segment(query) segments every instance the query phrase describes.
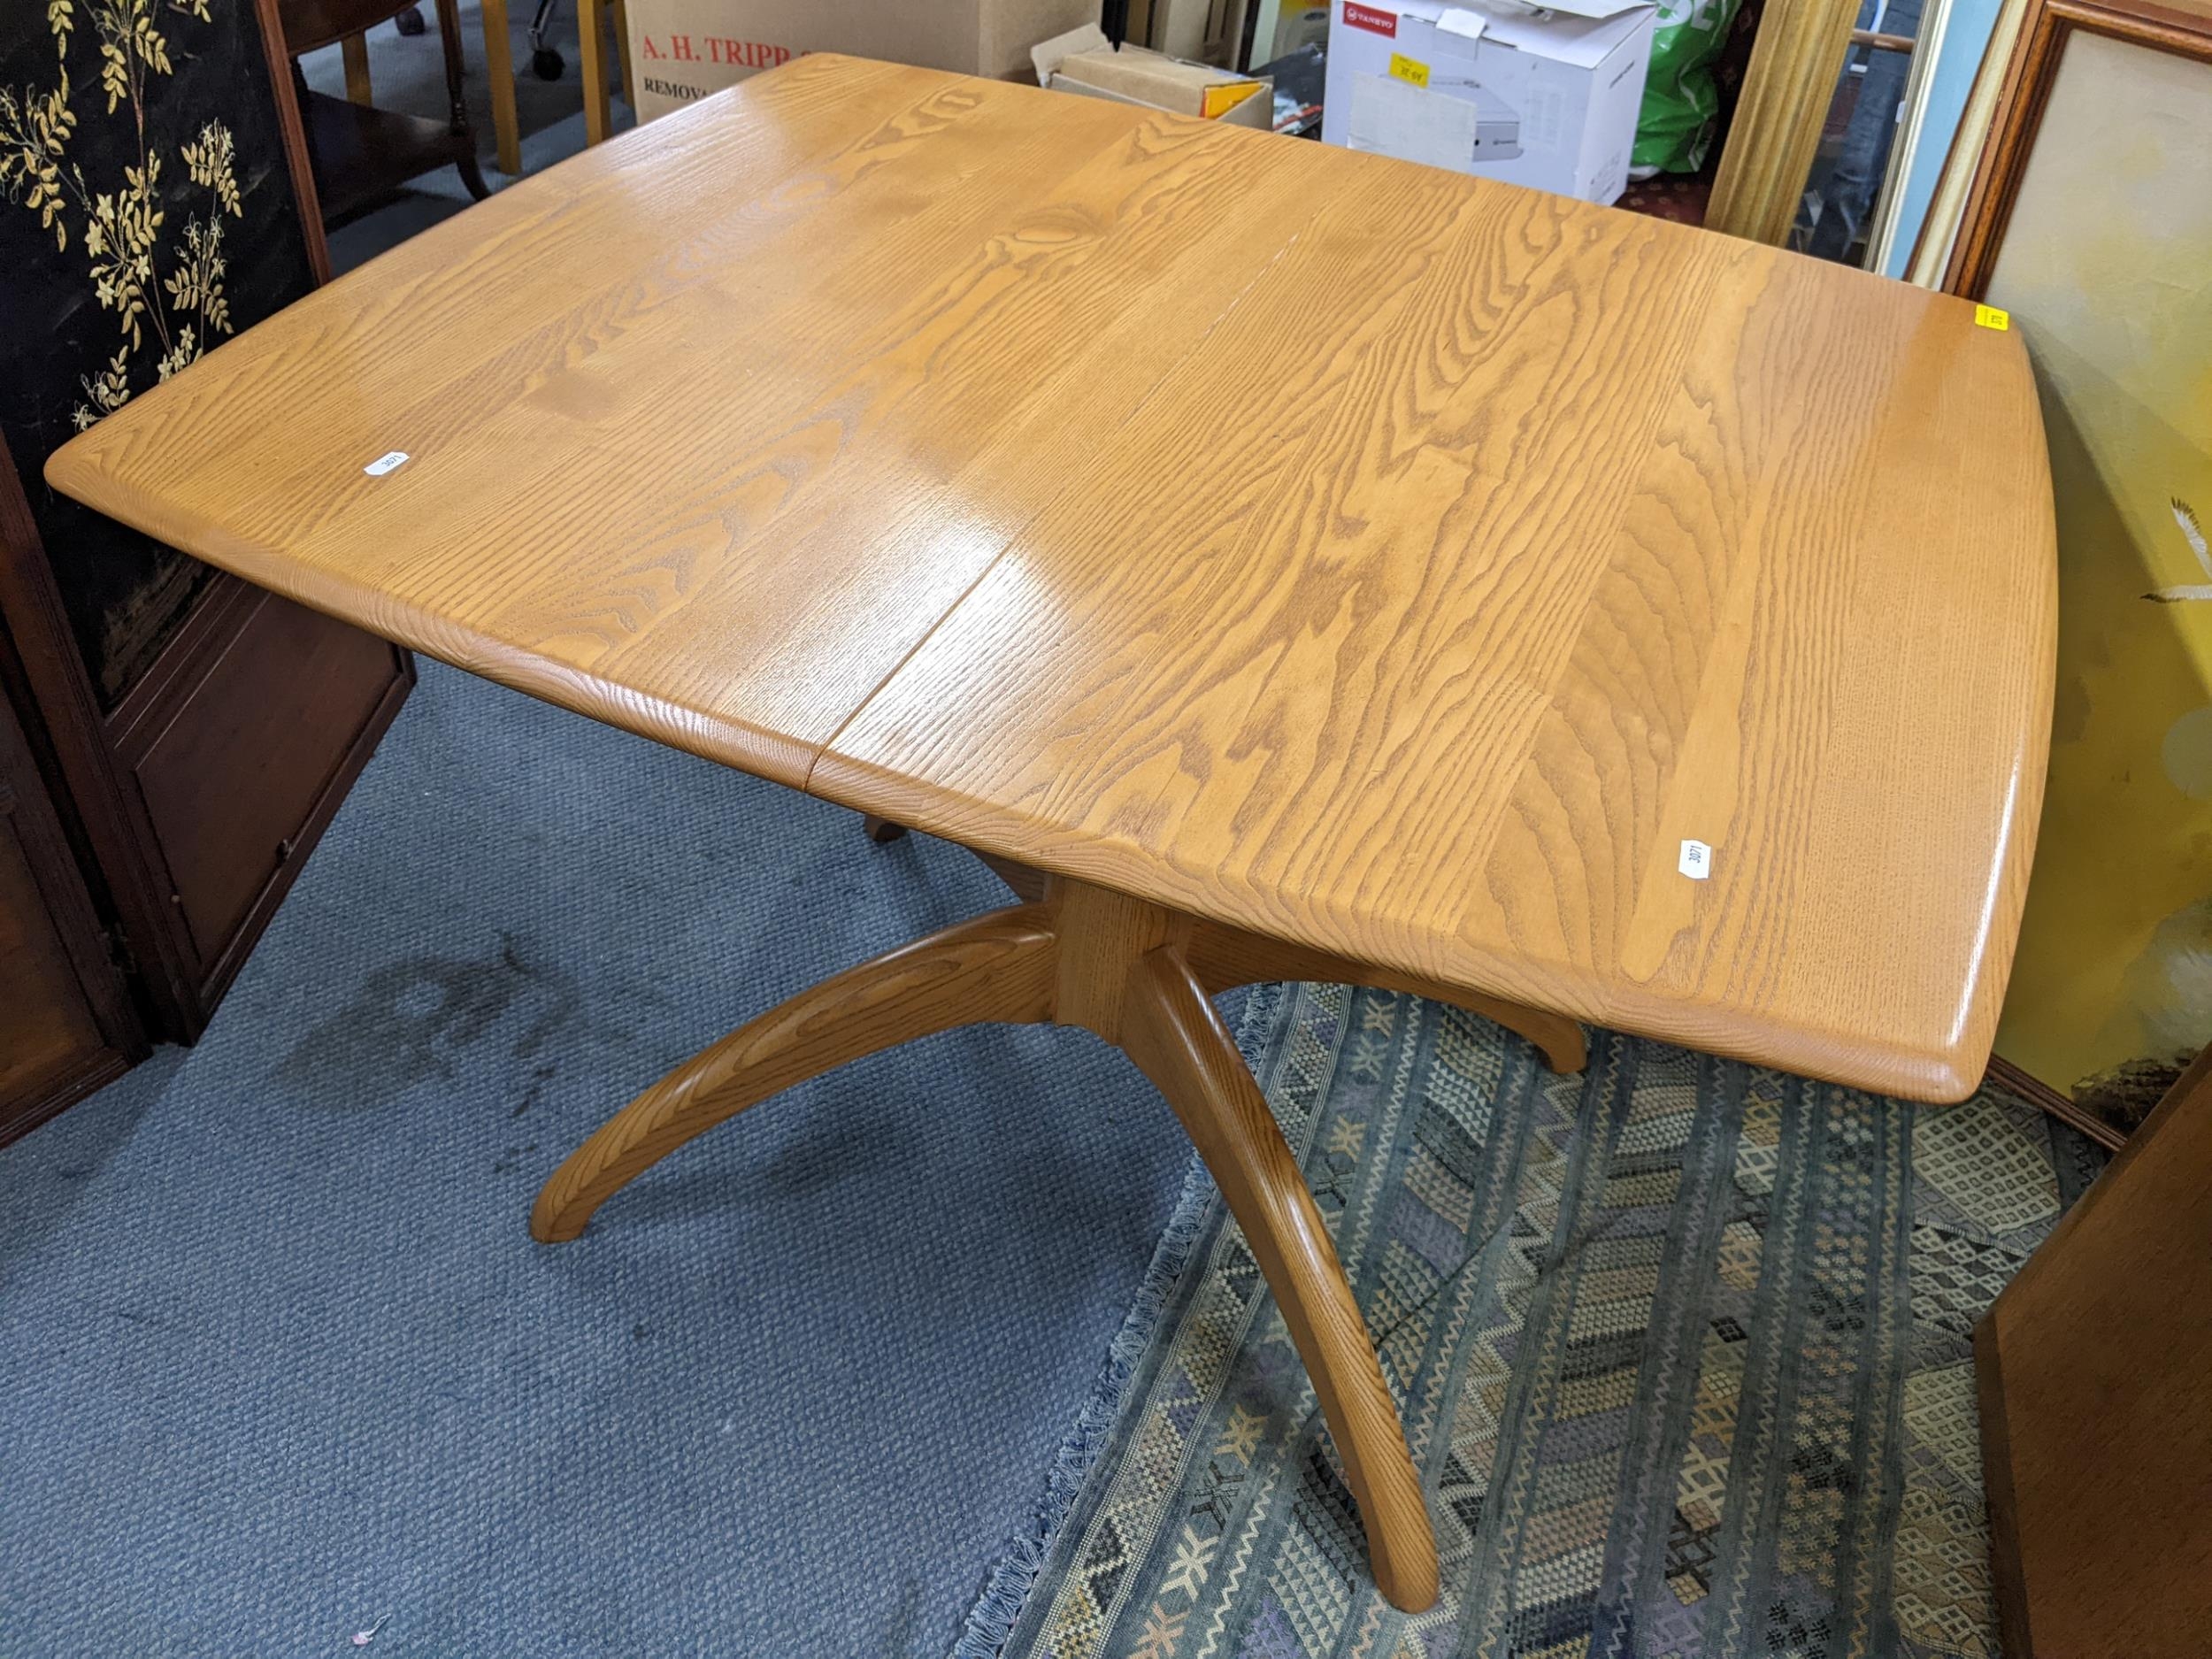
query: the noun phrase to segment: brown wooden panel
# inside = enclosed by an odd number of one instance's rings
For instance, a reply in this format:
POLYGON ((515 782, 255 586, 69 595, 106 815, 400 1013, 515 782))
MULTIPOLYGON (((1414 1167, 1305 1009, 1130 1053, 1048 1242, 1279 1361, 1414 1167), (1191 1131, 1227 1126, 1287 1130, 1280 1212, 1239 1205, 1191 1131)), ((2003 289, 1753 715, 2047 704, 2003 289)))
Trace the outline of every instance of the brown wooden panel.
POLYGON ((1975 1333, 1993 1564, 2006 1655, 2021 1659, 2198 1659, 2212 1624, 2212 1049, 2208 1048, 1994 1304, 1975 1333))
MULTIPOLYGON (((0 1142, 4 1142, 121 1071, 143 1052, 142 1035, 123 995, 120 977, 108 958, 92 905, 24 735, 6 702, 0 699, 0 1142)), ((12 655, 0 641, 0 680, 13 680, 12 655)))
POLYGON ((134 777, 193 945, 204 964, 223 959, 265 893, 302 851, 311 819, 361 736, 369 732, 405 665, 383 641, 273 595, 254 593, 243 625, 219 656, 123 757, 134 777))
POLYGON ((67 951, 47 910, 16 827, 13 800, 0 815, 0 1100, 36 1093, 76 1066, 86 1054, 106 1046, 97 1021, 75 978, 67 951))

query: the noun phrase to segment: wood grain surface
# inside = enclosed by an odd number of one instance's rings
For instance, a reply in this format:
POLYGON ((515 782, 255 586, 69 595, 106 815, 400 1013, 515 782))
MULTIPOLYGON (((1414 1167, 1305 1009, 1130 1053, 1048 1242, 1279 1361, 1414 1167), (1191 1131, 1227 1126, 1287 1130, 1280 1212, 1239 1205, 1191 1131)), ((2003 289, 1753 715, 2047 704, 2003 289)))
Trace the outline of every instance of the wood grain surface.
POLYGON ((48 468, 55 485, 227 569, 565 706, 993 854, 1402 974, 1912 1096, 1958 1097, 1979 1078, 2014 943, 2047 748, 2055 605, 2049 488, 2039 414, 2019 335, 1975 326, 1970 305, 1727 238, 1428 169, 1030 88, 815 55, 600 147, 432 230, 218 351, 63 449, 48 468), (1709 880, 1678 872, 1686 838, 1714 849, 1709 880), (412 458, 381 479, 361 468, 395 449, 412 458))

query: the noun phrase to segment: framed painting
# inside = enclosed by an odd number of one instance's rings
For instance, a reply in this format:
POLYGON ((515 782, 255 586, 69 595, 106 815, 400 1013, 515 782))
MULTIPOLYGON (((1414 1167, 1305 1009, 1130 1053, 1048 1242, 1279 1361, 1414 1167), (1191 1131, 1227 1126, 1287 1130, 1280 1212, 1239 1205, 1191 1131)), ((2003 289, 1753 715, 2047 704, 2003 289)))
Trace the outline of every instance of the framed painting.
POLYGON ((1897 213, 1880 271, 1927 288, 1939 288, 1954 249, 1978 159, 1988 139, 2008 65, 2031 0, 1955 0, 1947 13, 1945 38, 1926 86, 1924 107, 1912 117, 1912 127, 1901 142, 1908 147, 1898 195, 1897 213))
POLYGON ((2052 458, 2061 596, 2058 678, 2047 793, 2019 949, 1996 1048, 2003 1064, 2113 1140, 2131 1131, 2212 1036, 2212 0, 2030 0, 1947 271, 1944 287, 2004 309, 2023 334, 2037 370, 2052 458))

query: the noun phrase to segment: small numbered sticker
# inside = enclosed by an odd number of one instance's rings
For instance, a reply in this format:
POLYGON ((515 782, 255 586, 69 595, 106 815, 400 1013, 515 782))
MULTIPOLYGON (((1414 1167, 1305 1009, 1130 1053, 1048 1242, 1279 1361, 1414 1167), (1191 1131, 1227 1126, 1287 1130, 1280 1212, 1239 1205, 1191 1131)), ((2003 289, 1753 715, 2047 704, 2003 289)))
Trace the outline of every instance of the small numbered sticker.
POLYGON ((1430 69, 1427 64, 1394 52, 1389 61, 1389 73, 1393 77, 1407 82, 1417 88, 1426 88, 1430 80, 1430 69))
POLYGON ((2006 310, 1983 303, 1977 303, 1975 310, 1975 321, 1977 326, 2002 332, 2009 329, 2009 313, 2006 310))
POLYGON ((373 477, 382 477, 395 471, 411 458, 407 452, 394 450, 381 456, 364 467, 365 474, 373 477))
POLYGON ((1694 840, 1685 840, 1681 843, 1678 868, 1682 874, 1693 879, 1702 880, 1709 878, 1711 871, 1712 850, 1707 843, 1694 840))

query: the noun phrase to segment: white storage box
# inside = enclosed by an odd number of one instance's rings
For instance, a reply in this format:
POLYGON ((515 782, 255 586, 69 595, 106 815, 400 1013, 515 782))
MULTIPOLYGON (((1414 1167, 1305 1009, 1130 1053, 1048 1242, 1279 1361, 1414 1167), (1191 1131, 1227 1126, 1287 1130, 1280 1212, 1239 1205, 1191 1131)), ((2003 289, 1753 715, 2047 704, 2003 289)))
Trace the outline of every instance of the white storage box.
POLYGON ((1624 189, 1648 64, 1656 8, 1640 0, 1559 0, 1540 11, 1501 0, 1480 10, 1426 0, 1334 0, 1330 23, 1323 135, 1325 142, 1602 203, 1613 202, 1624 189))

